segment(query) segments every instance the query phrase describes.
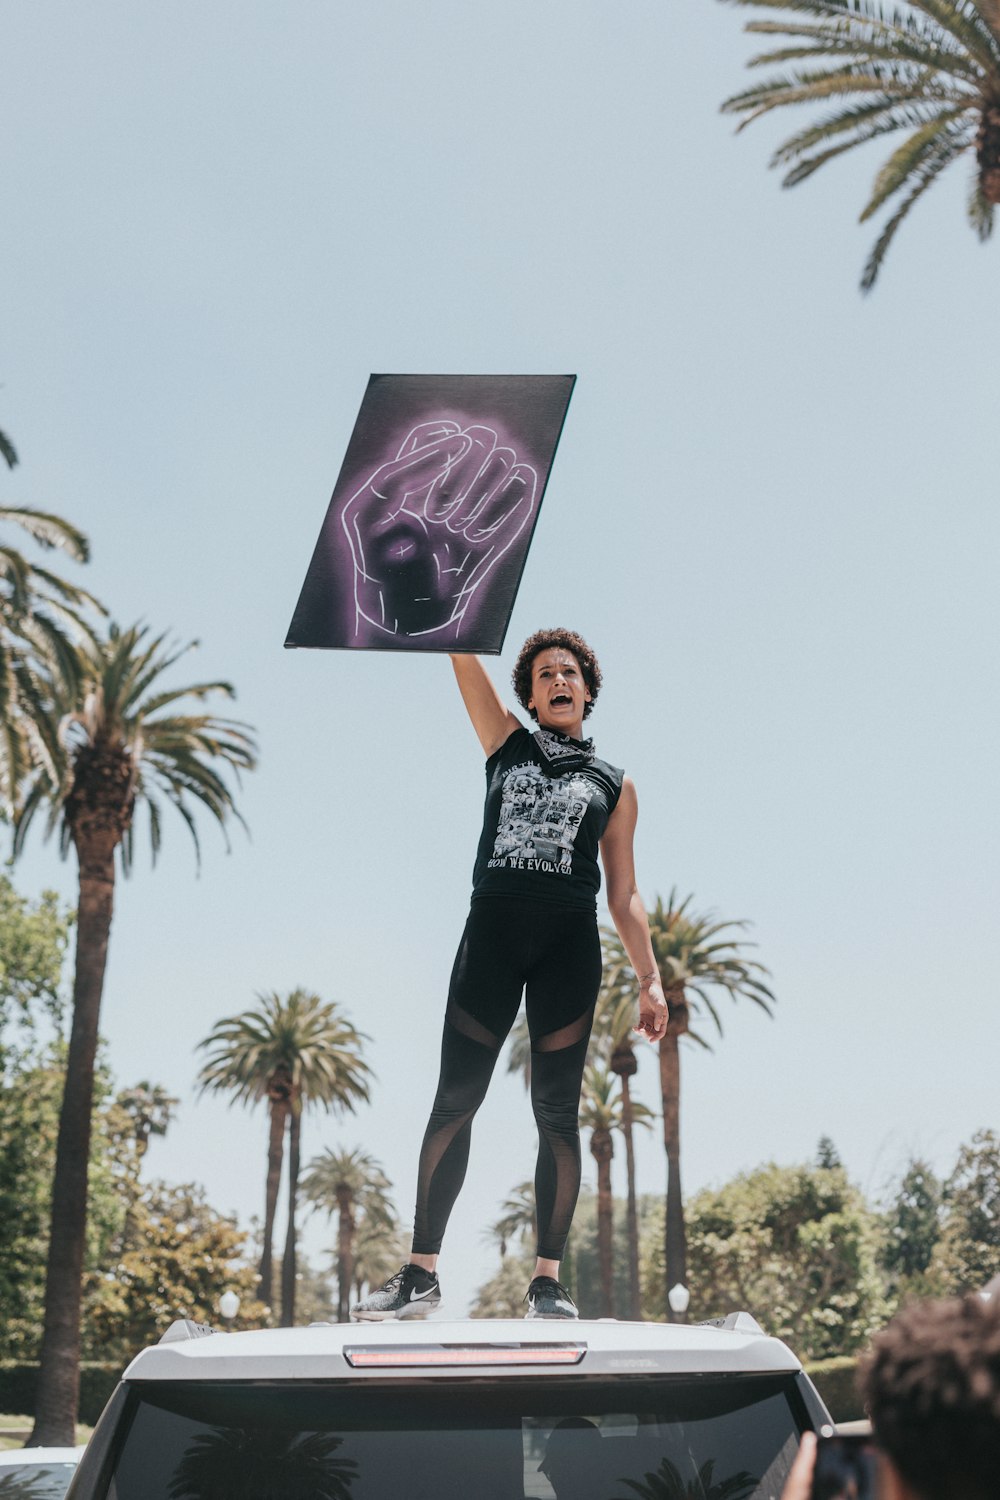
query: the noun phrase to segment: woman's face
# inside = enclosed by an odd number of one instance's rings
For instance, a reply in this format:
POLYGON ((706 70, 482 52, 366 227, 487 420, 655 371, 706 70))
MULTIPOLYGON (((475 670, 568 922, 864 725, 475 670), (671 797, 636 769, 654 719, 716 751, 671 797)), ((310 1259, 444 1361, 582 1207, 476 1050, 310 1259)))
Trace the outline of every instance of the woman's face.
POLYGON ((582 727, 584 709, 591 696, 585 684, 581 667, 573 653, 561 647, 545 648, 533 659, 531 671, 532 694, 527 707, 534 710, 541 726, 579 737, 582 727))

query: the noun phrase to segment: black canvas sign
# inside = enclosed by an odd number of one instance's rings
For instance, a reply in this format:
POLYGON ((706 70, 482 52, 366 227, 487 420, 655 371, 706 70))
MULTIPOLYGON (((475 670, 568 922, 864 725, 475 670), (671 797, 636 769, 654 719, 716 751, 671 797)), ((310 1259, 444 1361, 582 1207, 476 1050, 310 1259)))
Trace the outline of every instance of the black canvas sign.
POLYGON ((371 376, 286 638, 286 647, 500 652, 576 377, 527 375, 376 375, 371 376))

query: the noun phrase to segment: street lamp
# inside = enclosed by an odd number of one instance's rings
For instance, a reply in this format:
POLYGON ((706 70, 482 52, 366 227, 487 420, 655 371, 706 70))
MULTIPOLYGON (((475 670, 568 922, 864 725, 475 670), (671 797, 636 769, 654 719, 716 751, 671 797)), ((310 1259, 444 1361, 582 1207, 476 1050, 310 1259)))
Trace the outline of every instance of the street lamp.
POLYGON ((231 1289, 226 1291, 219 1297, 218 1308, 219 1312, 228 1324, 236 1317, 240 1306, 240 1299, 237 1293, 231 1289))
POLYGON ((668 1291, 668 1303, 672 1312, 680 1316, 684 1315, 689 1307, 690 1299, 690 1293, 685 1285, 677 1283, 668 1291))

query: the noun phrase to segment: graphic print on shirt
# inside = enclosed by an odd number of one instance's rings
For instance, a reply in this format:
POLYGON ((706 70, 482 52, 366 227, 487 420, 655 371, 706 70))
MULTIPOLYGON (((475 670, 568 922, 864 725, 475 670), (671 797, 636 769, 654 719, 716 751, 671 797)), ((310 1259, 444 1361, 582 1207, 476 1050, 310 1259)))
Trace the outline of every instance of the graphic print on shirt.
POLYGON ((504 779, 493 857, 488 861, 488 868, 521 868, 570 875, 574 842, 587 808, 597 788, 591 781, 580 775, 548 777, 534 761, 511 767, 504 779))

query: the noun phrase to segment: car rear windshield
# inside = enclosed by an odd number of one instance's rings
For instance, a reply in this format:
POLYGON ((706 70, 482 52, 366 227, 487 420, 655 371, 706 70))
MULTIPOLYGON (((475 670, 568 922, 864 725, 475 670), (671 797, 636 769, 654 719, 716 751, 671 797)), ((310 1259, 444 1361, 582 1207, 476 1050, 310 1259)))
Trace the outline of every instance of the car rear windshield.
POLYGON ((107 1491, 107 1500, 401 1500, 637 1500, 777 1500, 797 1446, 799 1409, 793 1377, 725 1377, 434 1382, 367 1382, 349 1389, 337 1384, 145 1384, 133 1399, 107 1491))
POLYGON ((30 1462, 23 1464, 0 1466, 0 1500, 63 1500, 76 1467, 74 1462, 53 1461, 44 1463, 30 1462))

